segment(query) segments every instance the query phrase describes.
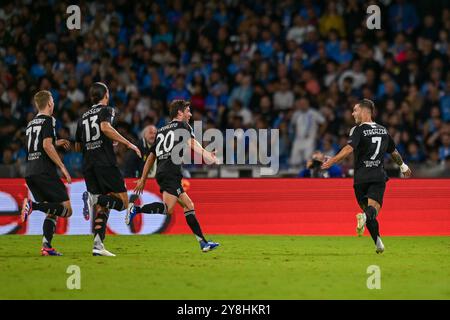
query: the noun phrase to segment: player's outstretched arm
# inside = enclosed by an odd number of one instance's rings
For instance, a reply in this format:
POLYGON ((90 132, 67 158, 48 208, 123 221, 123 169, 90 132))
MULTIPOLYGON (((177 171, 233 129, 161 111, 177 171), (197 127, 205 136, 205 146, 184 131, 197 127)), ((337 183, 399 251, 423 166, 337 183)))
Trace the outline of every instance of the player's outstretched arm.
POLYGON ((218 163, 218 159, 216 157, 215 152, 210 152, 206 150, 202 147, 198 141, 193 138, 191 138, 188 142, 194 152, 202 156, 207 163, 208 164, 216 164, 218 163))
POLYGON ((336 163, 340 163, 342 161, 347 157, 353 152, 353 147, 350 145, 346 145, 338 154, 333 157, 329 159, 324 163, 322 164, 321 169, 329 169, 332 165, 336 163))
POLYGON ((396 164, 400 167, 400 170, 403 175, 403 177, 409 178, 410 177, 412 173, 410 169, 404 162, 399 152, 398 152, 396 148, 391 154, 391 157, 396 164))
POLYGON ((134 190, 135 194, 141 194, 144 188, 146 180, 148 176, 149 172, 153 165, 156 159, 156 157, 154 153, 150 153, 145 163, 142 174, 140 179, 136 181, 137 184, 134 190))
POLYGON ((65 166, 61 160, 57 152, 53 143, 52 138, 45 138, 43 141, 43 148, 44 150, 52 161, 59 167, 66 179, 69 184, 71 183, 71 177, 65 166))
POLYGON ((114 129, 110 123, 106 121, 102 121, 100 125, 100 128, 103 133, 109 138, 114 141, 124 144, 128 148, 133 150, 138 156, 140 158, 142 157, 141 153, 138 147, 131 143, 118 132, 114 129))

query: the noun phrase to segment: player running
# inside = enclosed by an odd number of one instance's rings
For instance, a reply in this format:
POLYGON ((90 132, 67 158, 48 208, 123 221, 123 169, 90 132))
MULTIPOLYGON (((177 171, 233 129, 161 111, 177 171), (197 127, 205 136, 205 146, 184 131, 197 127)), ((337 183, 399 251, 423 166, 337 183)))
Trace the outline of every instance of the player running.
POLYGON ((70 149, 70 142, 64 139, 57 140, 55 129, 56 120, 52 116, 54 108, 54 103, 52 95, 49 91, 40 91, 34 95, 34 102, 39 113, 28 124, 26 130, 27 156, 25 170, 25 177, 26 183, 36 202, 32 202, 29 198, 24 198, 21 214, 21 221, 25 222, 34 209, 48 214, 43 223, 43 234, 41 255, 46 256, 58 256, 63 255, 52 247, 51 243, 56 227, 57 217, 68 218, 72 215, 72 209, 68 194, 65 186, 59 177, 57 171, 57 167, 59 168, 69 184, 71 183, 71 177, 56 151, 55 147, 62 147, 66 149, 70 149))
POLYGON ((135 152, 141 158, 141 153, 137 147, 126 139, 115 130, 112 125, 114 121, 115 112, 113 108, 108 106, 109 96, 109 90, 105 84, 98 82, 92 85, 90 89, 90 99, 94 105, 86 112, 82 116, 78 123, 76 134, 76 150, 83 152, 83 172, 87 189, 83 194, 84 207, 83 213, 87 221, 92 214, 94 218, 94 239, 93 256, 116 256, 104 248, 103 242, 105 238, 106 228, 110 208, 121 211, 127 208, 128 204, 127 191, 123 177, 117 166, 116 159, 113 148, 113 141, 123 144, 135 152))
MULTIPOLYGON (((187 143, 188 150, 192 150, 196 153, 202 155, 207 163, 218 163, 215 154, 207 151, 196 141, 192 128, 188 123, 192 115, 190 111, 190 103, 184 100, 173 100, 169 106, 170 112, 171 122, 158 130, 155 144, 150 149, 150 153, 145 164, 142 175, 134 191, 138 194, 142 194, 149 171, 157 159, 157 164, 156 179, 163 197, 163 201, 166 206, 166 214, 172 215, 177 201, 183 208, 186 221, 198 241, 203 252, 207 252, 218 247, 218 243, 206 240, 203 234, 199 223, 195 214, 194 204, 182 187, 182 183, 181 164, 175 164, 172 158, 173 150, 181 150, 179 144, 187 143), (182 136, 187 138, 186 140, 176 141, 176 136, 182 136)), ((147 204, 141 207, 135 206, 131 206, 127 212, 126 223, 130 224, 132 220, 137 213, 162 213, 161 209, 156 207, 156 203, 150 205, 147 204)), ((174 155, 179 155, 176 151, 174 155)))
POLYGON ((360 236, 364 231, 364 225, 366 225, 375 244, 377 253, 382 253, 385 249, 379 233, 379 225, 376 218, 381 208, 385 189, 388 178, 384 168, 383 160, 386 152, 390 154, 395 163, 400 166, 400 170, 404 177, 411 177, 411 171, 408 166, 404 163, 399 153, 395 148, 395 144, 388 132, 384 127, 372 121, 374 115, 375 107, 372 101, 367 99, 363 99, 354 106, 352 114, 357 125, 351 129, 348 143, 338 154, 327 161, 322 165, 322 169, 328 169, 334 164, 340 162, 353 152, 354 156, 354 189, 357 201, 364 213, 357 214, 357 231, 360 236))

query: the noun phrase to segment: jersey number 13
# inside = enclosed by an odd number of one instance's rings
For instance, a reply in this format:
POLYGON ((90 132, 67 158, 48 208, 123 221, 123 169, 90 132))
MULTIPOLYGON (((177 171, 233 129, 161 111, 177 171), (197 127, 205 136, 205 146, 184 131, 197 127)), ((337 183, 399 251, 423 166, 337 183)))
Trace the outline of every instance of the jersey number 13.
POLYGON ((97 122, 98 116, 96 115, 83 120, 82 122, 84 126, 86 135, 86 142, 94 141, 98 139, 100 136, 100 128, 97 122), (95 131, 95 135, 91 136, 92 131, 95 131))

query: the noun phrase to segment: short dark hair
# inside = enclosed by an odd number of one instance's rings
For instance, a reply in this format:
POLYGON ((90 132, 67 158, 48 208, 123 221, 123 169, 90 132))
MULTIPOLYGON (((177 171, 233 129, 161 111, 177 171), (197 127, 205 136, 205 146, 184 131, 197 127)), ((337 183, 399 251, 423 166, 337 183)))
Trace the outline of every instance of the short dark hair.
POLYGON ((108 89, 106 85, 104 83, 100 82, 97 82, 91 85, 89 93, 91 102, 91 103, 96 104, 100 102, 104 97, 108 91, 108 89))
POLYGON ((372 116, 376 115, 375 114, 375 105, 373 101, 369 99, 363 99, 358 102, 359 107, 361 108, 365 108, 369 110, 370 110, 372 116))
POLYGON ((190 107, 190 102, 184 100, 178 99, 172 101, 169 106, 169 114, 171 119, 175 118, 178 114, 178 111, 184 112, 187 107, 190 107))

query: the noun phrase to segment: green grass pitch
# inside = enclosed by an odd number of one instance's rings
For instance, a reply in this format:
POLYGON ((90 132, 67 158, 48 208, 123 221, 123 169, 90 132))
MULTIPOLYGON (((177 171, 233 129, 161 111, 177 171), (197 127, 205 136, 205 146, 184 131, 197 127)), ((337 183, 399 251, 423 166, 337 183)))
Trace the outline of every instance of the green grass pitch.
POLYGON ((41 236, 0 236, 0 299, 262 299, 450 299, 450 237, 383 237, 387 251, 381 255, 376 254, 371 239, 366 237, 252 236, 233 236, 217 235, 212 238, 222 244, 217 250, 203 254, 192 235, 108 236, 104 245, 118 257, 91 257, 92 236, 55 236, 53 243, 56 248, 64 253, 63 257, 39 257, 41 236), (69 290, 66 285, 69 275, 66 268, 71 265, 78 265, 81 271, 81 289, 69 290), (367 289, 367 268, 371 265, 379 266, 381 274, 381 289, 367 289))

